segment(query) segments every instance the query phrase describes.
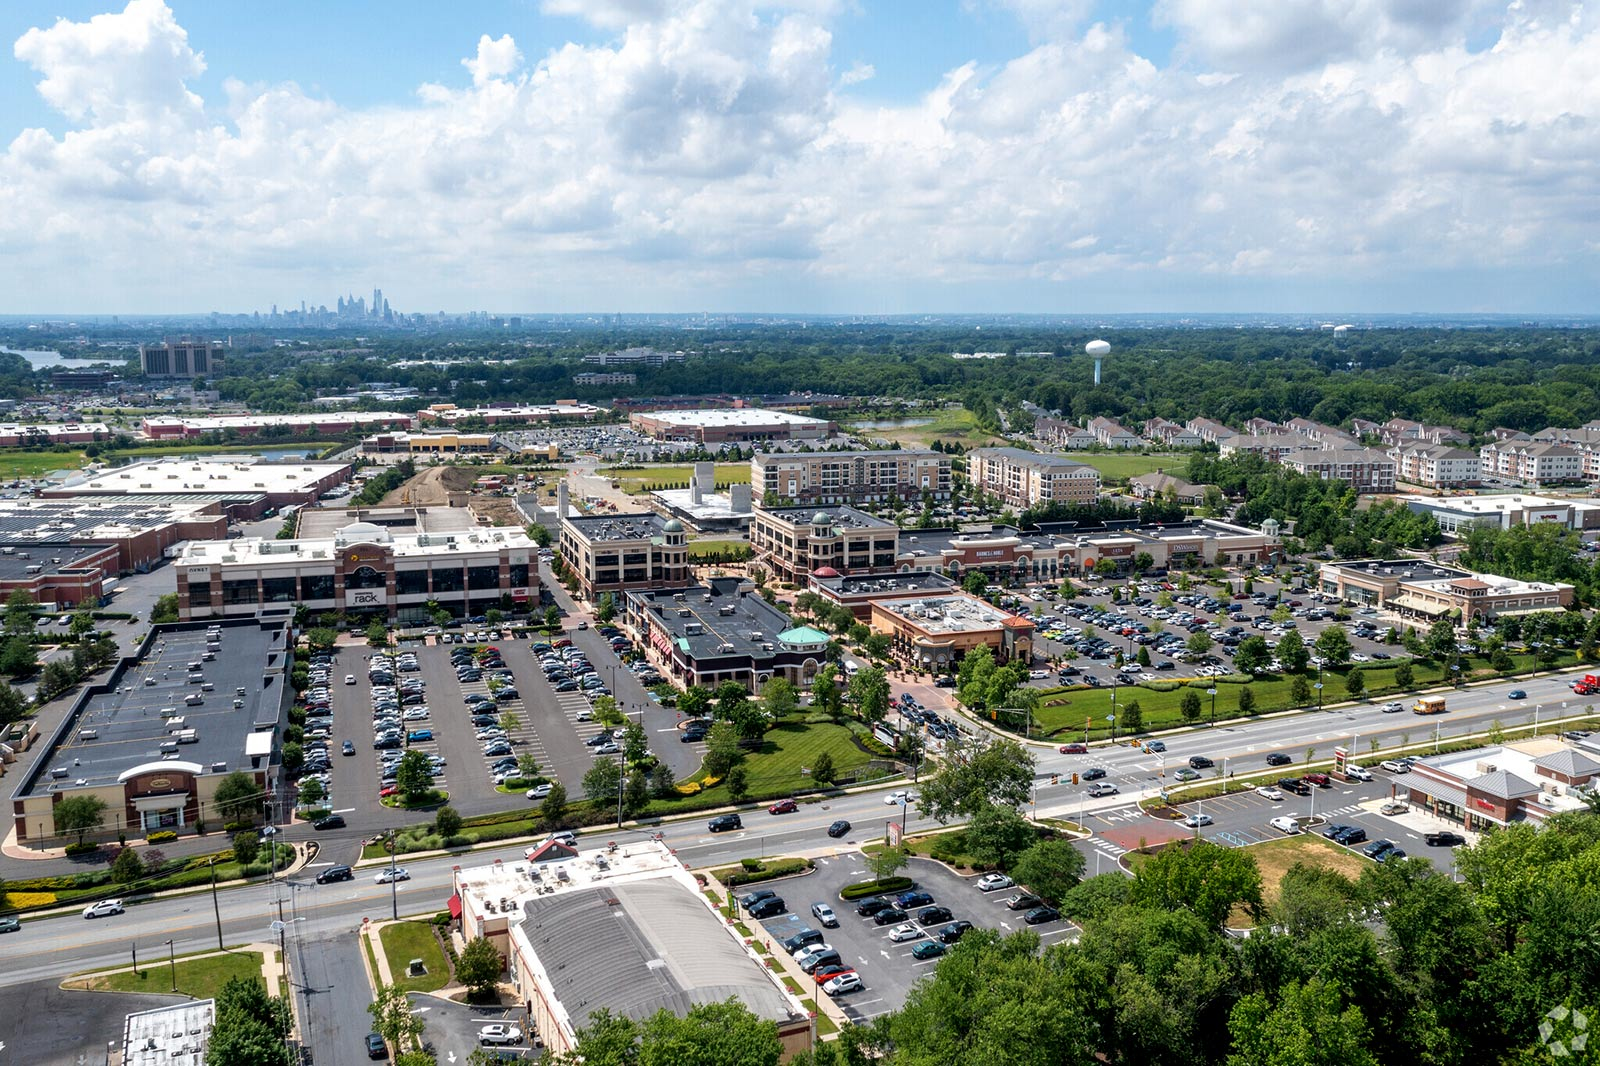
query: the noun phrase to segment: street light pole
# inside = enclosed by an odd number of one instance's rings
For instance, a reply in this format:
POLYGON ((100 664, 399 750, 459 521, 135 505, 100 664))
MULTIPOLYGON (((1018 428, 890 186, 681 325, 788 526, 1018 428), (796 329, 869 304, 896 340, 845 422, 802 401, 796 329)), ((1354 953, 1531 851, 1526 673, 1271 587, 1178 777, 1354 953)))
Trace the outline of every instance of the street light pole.
POLYGON ((169 949, 169 963, 171 975, 171 989, 173 993, 177 992, 175 961, 175 951, 174 942, 171 938, 165 942, 169 949))
POLYGON ((1319 713, 1323 708, 1322 697, 1323 683, 1319 680, 1314 686, 1317 693, 1318 707, 1319 713))
POLYGON ((1206 690, 1211 700, 1210 724, 1214 729, 1215 723, 1217 688, 1213 685, 1206 690))
POLYGON ((397 884, 395 876, 396 868, 395 864, 397 847, 396 842, 396 831, 392 828, 389 833, 390 875, 392 913, 392 920, 398 920, 397 901, 397 884))

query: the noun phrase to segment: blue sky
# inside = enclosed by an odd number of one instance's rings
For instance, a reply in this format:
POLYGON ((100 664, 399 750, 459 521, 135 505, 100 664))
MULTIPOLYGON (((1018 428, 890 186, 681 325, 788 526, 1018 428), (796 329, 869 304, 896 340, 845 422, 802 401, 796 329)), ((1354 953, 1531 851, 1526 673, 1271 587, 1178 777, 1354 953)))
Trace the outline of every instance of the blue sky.
POLYGON ((1 312, 245 309, 383 287, 397 306, 531 310, 1062 311, 1593 311, 1599 240, 1592 203, 1600 157, 1600 96, 1592 76, 1600 16, 1568 0, 1434 0, 1155 0, 505 0, 372 3, 12 0, 0 9, 0 143, 1 312), (153 251, 197 266, 177 275, 123 270, 121 263, 153 251))

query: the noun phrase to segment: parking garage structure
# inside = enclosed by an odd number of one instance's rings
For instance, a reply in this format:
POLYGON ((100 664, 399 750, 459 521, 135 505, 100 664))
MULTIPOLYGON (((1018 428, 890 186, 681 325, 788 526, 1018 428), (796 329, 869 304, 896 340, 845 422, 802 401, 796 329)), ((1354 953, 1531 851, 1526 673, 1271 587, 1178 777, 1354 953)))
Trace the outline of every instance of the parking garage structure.
POLYGON ((403 623, 426 621, 435 607, 463 617, 508 604, 525 605, 539 601, 536 546, 523 529, 512 527, 406 534, 369 522, 352 522, 326 538, 286 540, 246 538, 231 541, 190 544, 176 562, 180 618, 247 617, 266 607, 303 604, 312 612, 334 612, 375 617, 403 623))
POLYGON ((90 796, 106 803, 102 823, 89 839, 140 837, 157 830, 185 831, 201 821, 223 824, 212 803, 218 783, 232 771, 249 773, 269 804, 278 794, 279 733, 292 698, 288 677, 292 655, 287 611, 269 617, 208 625, 179 623, 154 627, 135 656, 123 660, 105 681, 82 690, 11 798, 18 844, 54 847, 65 843, 55 823, 54 808, 67 797, 90 796))

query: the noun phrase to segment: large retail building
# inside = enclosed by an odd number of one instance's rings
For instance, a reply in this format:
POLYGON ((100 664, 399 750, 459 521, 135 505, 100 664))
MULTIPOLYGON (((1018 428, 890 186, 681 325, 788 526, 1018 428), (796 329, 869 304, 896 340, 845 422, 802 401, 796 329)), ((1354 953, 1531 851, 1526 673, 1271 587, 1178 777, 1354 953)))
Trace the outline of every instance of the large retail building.
POLYGON ((805 689, 825 661, 829 635, 808 626, 795 626, 789 617, 756 593, 754 584, 735 578, 714 578, 706 585, 668 590, 628 591, 625 601, 625 619, 663 673, 669 674, 685 685, 715 686, 733 680, 756 692, 772 677, 782 677, 805 689))
POLYGON ((243 538, 231 541, 191 543, 176 562, 180 616, 185 619, 250 616, 266 606, 303 604, 312 611, 366 615, 402 622, 425 621, 433 604, 458 616, 468 616, 509 603, 525 604, 539 600, 537 548, 521 527, 494 527, 455 532, 399 533, 371 522, 354 522, 330 537, 290 540, 243 538))
POLYGON ((254 456, 187 457, 180 456, 108 468, 73 476, 60 485, 41 490, 41 497, 55 499, 97 499, 102 503, 120 501, 151 503, 218 502, 228 516, 244 522, 261 517, 267 509, 314 504, 325 493, 350 479, 351 467, 348 463, 298 461, 273 463, 254 456))
POLYGON ((1453 566, 1421 560, 1396 559, 1324 563, 1319 574, 1322 591, 1350 603, 1382 608, 1425 621, 1451 619, 1462 625, 1472 618, 1484 621, 1503 616, 1562 610, 1573 604, 1574 586, 1559 583, 1529 582, 1493 575, 1479 574, 1453 566))
POLYGON ((662 410, 632 414, 629 422, 640 432, 658 439, 692 441, 706 444, 768 440, 816 440, 825 438, 837 431, 837 424, 831 421, 762 408, 662 410))
POLYGON ((292 660, 287 610, 265 617, 208 625, 178 624, 154 627, 135 657, 124 660, 108 678, 81 691, 12 796, 14 826, 20 845, 60 846, 66 842, 54 822, 55 805, 67 797, 90 796, 106 803, 102 824, 89 838, 140 837, 153 830, 183 830, 202 820, 219 827, 225 820, 212 804, 218 783, 231 772, 243 771, 261 788, 264 804, 280 799, 277 771, 279 733, 292 697, 287 678, 292 660))

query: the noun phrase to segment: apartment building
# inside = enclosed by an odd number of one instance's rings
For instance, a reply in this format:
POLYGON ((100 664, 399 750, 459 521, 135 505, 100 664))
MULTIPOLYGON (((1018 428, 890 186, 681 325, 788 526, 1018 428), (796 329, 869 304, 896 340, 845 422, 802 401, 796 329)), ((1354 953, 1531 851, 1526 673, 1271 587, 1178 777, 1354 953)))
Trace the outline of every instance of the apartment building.
POLYGON ((896 500, 912 502, 928 497, 943 501, 951 496, 951 458, 933 450, 863 450, 859 451, 757 454, 751 458, 751 483, 755 497, 770 500, 774 498, 799 503, 843 503, 896 500))
POLYGON ((748 532, 756 566, 762 567, 781 580, 803 585, 812 573, 827 568, 838 574, 887 572, 895 569, 899 548, 899 531, 896 525, 847 506, 824 507, 755 508, 748 532))
POLYGON ((1098 500, 1101 474, 1095 469, 1062 456, 1028 452, 1020 449, 1000 447, 976 449, 968 453, 968 478, 985 492, 998 497, 1008 506, 1018 508, 1053 502, 1090 504, 1098 500))
POLYGON ((1185 423, 1185 428, 1199 437, 1202 443, 1215 444, 1224 439, 1234 435, 1235 431, 1229 427, 1212 419, 1201 417, 1196 417, 1185 423))
POLYGON ((1468 434, 1448 426, 1427 425, 1422 423, 1397 417, 1382 423, 1377 423, 1361 419, 1353 419, 1355 433, 1362 437, 1377 437, 1387 445, 1394 446, 1411 443, 1464 445, 1471 440, 1468 434))
POLYGON ((601 593, 637 589, 686 587, 693 580, 688 567, 685 527, 679 520, 649 513, 592 517, 562 517, 559 540, 562 557, 578 579, 582 598, 594 602, 601 593))
POLYGON ((1481 481, 1482 470, 1479 456, 1476 452, 1443 444, 1408 441, 1393 446, 1388 453, 1395 461, 1397 480, 1435 488, 1458 487, 1476 485, 1481 481))
POLYGON ((1218 440, 1220 454, 1225 457, 1245 453, 1258 454, 1276 463, 1283 463, 1291 455, 1300 451, 1319 451, 1324 446, 1299 433, 1236 433, 1218 440))
POLYGON ((1144 433, 1147 438, 1167 446, 1177 448, 1192 448, 1201 446, 1205 441, 1200 434, 1168 419, 1158 417, 1147 420, 1144 424, 1144 433))
POLYGON ((1551 427, 1537 432, 1530 437, 1533 442, 1559 444, 1578 452, 1582 459, 1582 476, 1586 479, 1600 479, 1600 422, 1591 422, 1573 429, 1551 427))
POLYGON ((1557 443, 1507 440, 1488 443, 1479 450, 1481 475, 1486 478, 1494 478, 1535 486, 1581 480, 1584 475, 1584 456, 1573 448, 1557 443))
POLYGON ((1034 436, 1042 443, 1066 450, 1082 450, 1097 444, 1097 438, 1092 431, 1064 420, 1047 417, 1040 417, 1035 419, 1034 436))
POLYGON ((1094 434, 1096 443, 1104 447, 1122 449, 1143 447, 1146 441, 1114 420, 1103 417, 1096 417, 1090 421, 1087 428, 1094 434))
POLYGON ((1325 449, 1296 451, 1287 455, 1282 461, 1285 466, 1299 473, 1342 481, 1350 485, 1357 493, 1386 493, 1394 491, 1397 463, 1386 453, 1376 449, 1354 448, 1327 448, 1325 449))

